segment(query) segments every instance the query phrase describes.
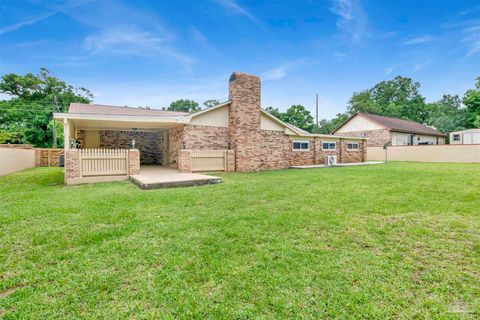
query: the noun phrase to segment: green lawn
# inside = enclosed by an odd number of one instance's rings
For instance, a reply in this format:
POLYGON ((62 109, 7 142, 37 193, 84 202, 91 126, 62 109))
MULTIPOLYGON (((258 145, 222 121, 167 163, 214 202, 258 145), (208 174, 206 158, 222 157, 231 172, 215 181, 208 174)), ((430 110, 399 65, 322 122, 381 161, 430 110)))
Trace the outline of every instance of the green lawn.
POLYGON ((224 174, 224 184, 190 188, 143 191, 128 182, 75 186, 62 185, 63 173, 58 168, 38 168, 0 178, 0 318, 229 318, 389 318, 480 318, 480 165, 399 163, 375 166, 300 170, 285 170, 247 174, 224 174))

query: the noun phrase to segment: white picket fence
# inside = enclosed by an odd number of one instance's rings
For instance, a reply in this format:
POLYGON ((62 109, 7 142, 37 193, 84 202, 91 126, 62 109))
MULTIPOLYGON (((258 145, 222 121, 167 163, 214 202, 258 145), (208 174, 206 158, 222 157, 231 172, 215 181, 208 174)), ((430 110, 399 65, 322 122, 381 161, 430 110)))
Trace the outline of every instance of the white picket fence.
POLYGON ((79 149, 80 171, 81 177, 100 176, 123 175, 127 175, 128 171, 128 149, 79 149))
POLYGON ((192 171, 226 171, 226 150, 191 150, 191 167, 192 171))

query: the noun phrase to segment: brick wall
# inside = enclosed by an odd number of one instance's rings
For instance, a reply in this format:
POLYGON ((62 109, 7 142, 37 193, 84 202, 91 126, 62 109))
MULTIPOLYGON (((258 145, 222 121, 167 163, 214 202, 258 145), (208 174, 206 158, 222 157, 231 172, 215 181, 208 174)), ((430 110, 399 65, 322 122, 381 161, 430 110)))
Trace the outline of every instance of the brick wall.
POLYGON ((391 133, 389 130, 385 129, 380 129, 376 130, 357 131, 347 132, 342 132, 341 135, 344 136, 359 137, 363 137, 368 138, 367 143, 367 147, 372 147, 374 146, 379 147, 383 147, 386 142, 391 142, 391 133))
POLYGON ((340 148, 337 145, 337 149, 340 149, 341 157, 339 158, 337 155, 337 161, 341 163, 345 163, 364 162, 366 159, 366 150, 364 144, 364 143, 359 142, 359 149, 358 151, 352 150, 347 150, 347 146, 348 140, 342 140, 340 147, 340 148))
POLYGON ((168 130, 168 161, 167 166, 174 168, 178 168, 179 157, 179 153, 181 149, 185 149, 183 145, 184 143, 184 125, 180 125, 175 127, 168 130))
POLYGON ((132 146, 132 139, 135 138, 135 148, 139 150, 141 164, 158 165, 162 163, 163 155, 163 140, 161 132, 153 132, 137 131, 134 135, 132 131, 120 131, 100 130, 100 148, 115 149, 130 149, 132 146))
POLYGON ((70 179, 79 178, 80 176, 80 167, 79 150, 77 149, 68 149, 66 150, 65 151, 65 169, 64 174, 66 184, 70 179))
POLYGON ((141 158, 140 151, 137 149, 132 149, 128 150, 128 175, 135 175, 139 174, 140 170, 140 164, 141 158))
POLYGON ((228 134, 230 129, 222 127, 207 126, 195 125, 189 125, 185 126, 183 136, 185 147, 187 149, 208 149, 221 150, 228 149, 229 138, 228 134))
POLYGON ((265 130, 261 130, 262 140, 262 159, 261 169, 266 170, 288 168, 290 164, 290 158, 291 150, 290 139, 283 132, 279 131, 265 130))
POLYGON ((229 112, 229 136, 232 147, 236 152, 236 170, 242 172, 257 171, 262 168, 262 138, 260 126, 261 113, 260 109, 261 99, 261 87, 260 78, 250 75, 236 72, 231 75, 229 85, 229 99, 231 102, 229 112))

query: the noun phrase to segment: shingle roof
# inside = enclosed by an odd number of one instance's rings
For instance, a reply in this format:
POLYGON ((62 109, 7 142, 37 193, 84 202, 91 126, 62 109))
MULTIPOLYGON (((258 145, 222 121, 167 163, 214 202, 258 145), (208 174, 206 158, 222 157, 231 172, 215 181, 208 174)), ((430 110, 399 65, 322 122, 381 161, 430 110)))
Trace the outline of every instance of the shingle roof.
POLYGON ((156 109, 138 108, 128 107, 114 106, 93 104, 71 103, 69 109, 68 113, 87 114, 119 115, 138 116, 178 116, 190 114, 185 112, 169 111, 156 109))
POLYGON ((438 131, 434 129, 416 122, 408 120, 377 115, 360 112, 358 112, 351 117, 336 129, 332 132, 335 132, 343 126, 347 122, 355 116, 360 115, 377 123, 393 131, 408 133, 424 134, 428 135, 441 136, 445 136, 445 134, 438 131))

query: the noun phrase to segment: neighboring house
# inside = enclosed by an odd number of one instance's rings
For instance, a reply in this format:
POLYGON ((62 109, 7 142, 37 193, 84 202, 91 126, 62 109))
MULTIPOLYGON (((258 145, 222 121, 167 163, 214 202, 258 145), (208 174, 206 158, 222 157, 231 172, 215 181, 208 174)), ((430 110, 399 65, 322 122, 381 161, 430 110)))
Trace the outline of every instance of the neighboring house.
POLYGON ((367 147, 382 147, 389 142, 392 146, 407 145, 417 145, 430 144, 428 145, 445 144, 446 135, 434 129, 416 122, 397 118, 394 118, 371 114, 357 112, 348 119, 336 129, 331 134, 338 135, 368 138, 367 147))
POLYGON ((450 144, 480 144, 480 128, 476 129, 471 129, 453 132, 450 133, 450 144))
MULTIPOLYGON (((74 148, 129 149, 139 149, 141 164, 160 165, 178 169, 182 172, 200 171, 191 160, 197 150, 224 150, 226 155, 226 171, 239 171, 246 172, 287 168, 293 165, 306 165, 323 164, 327 156, 333 157, 338 163, 361 162, 366 161, 365 137, 347 137, 319 134, 311 134, 292 125, 283 122, 261 108, 261 85, 259 77, 241 73, 232 73, 229 83, 229 100, 214 107, 194 113, 175 112, 144 108, 135 108, 80 104, 71 104, 69 113, 55 114, 56 121, 63 121, 64 129, 66 156, 65 163, 67 180, 79 176, 78 151, 74 148)), ((137 172, 139 165, 128 165, 137 172)))

